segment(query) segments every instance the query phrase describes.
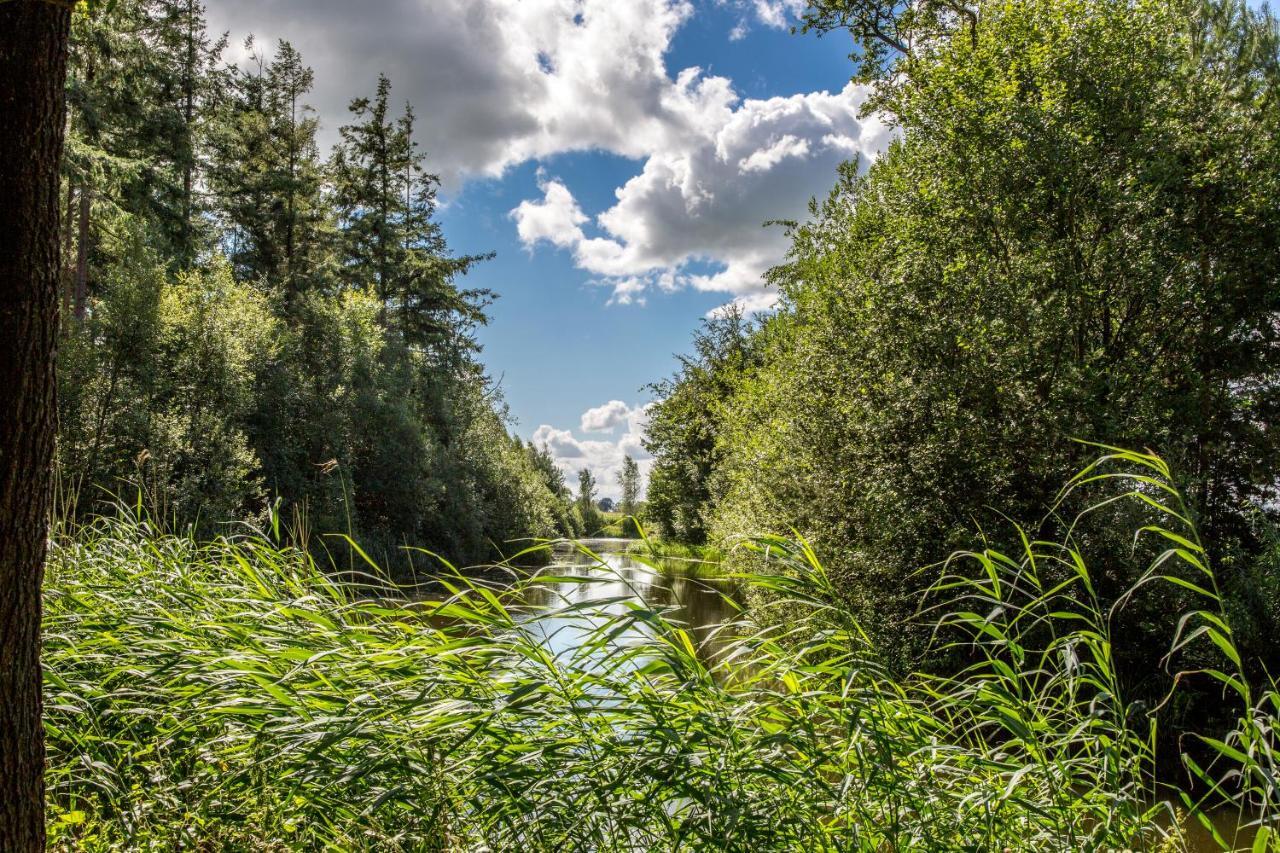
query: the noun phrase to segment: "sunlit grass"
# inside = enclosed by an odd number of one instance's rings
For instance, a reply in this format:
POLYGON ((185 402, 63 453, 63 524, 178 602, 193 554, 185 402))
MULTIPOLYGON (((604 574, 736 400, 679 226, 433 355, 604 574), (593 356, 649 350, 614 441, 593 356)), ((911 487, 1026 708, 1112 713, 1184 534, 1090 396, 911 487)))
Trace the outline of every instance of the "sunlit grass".
MULTIPOLYGON (((1022 553, 975 552, 950 559, 937 589, 951 604, 934 614, 944 641, 961 644, 974 663, 954 678, 892 679, 856 622, 842 609, 818 558, 803 542, 764 537, 743 545, 767 571, 742 580, 769 590, 795 618, 782 625, 755 624, 747 612, 713 656, 699 656, 696 638, 665 609, 628 596, 530 613, 517 609, 522 581, 512 589, 455 576, 443 602, 390 603, 329 579, 307 555, 254 532, 206 543, 159 533, 124 509, 57 545, 48 581, 45 653, 53 844, 63 849, 883 850, 1094 850, 1178 848, 1154 781, 1154 730, 1134 724, 1115 674, 1107 611, 1095 600, 1086 559, 1063 544, 1025 541, 1022 553), (555 656, 529 621, 580 622, 585 642, 555 656)), ((1118 499, 1144 501, 1161 520, 1144 531, 1169 543, 1144 583, 1192 584, 1203 600, 1171 644, 1211 642, 1224 657, 1216 676, 1241 710, 1237 732, 1205 742, 1220 758, 1197 773, 1264 828, 1276 821, 1275 684, 1253 688, 1243 676, 1204 552, 1159 459, 1115 453, 1074 485, 1116 476, 1118 499)))

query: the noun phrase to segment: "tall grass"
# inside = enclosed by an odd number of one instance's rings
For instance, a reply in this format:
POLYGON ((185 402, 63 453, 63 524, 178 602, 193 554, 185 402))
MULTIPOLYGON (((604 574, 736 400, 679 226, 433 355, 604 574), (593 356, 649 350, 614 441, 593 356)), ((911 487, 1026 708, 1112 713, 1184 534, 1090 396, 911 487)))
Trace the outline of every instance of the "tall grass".
MULTIPOLYGON (((52 838, 60 849, 623 850, 1046 850, 1177 849, 1180 840, 1154 785, 1155 731, 1126 702, 1115 673, 1107 612, 1096 598, 1087 563, 1070 545, 1023 540, 1021 553, 975 552, 948 560, 937 590, 952 603, 935 614, 940 641, 960 645, 973 664, 953 678, 892 679, 856 622, 842 609, 816 554, 803 542, 767 537, 742 544, 770 569, 743 580, 767 588, 793 618, 780 626, 749 614, 721 631, 717 654, 700 656, 693 634, 668 611, 633 596, 529 611, 519 607, 522 579, 507 588, 455 575, 442 601, 415 604, 363 597, 357 588, 332 581, 306 554, 253 531, 207 543, 160 533, 124 509, 58 544, 48 580, 46 632, 47 700, 52 838), (538 624, 548 631, 569 624, 586 638, 575 648, 553 655, 538 624)), ((1203 741, 1217 759, 1192 769, 1263 828, 1256 849, 1274 849, 1276 684, 1248 685, 1204 553, 1162 462, 1152 457, 1116 452, 1076 479, 1075 488, 1117 477, 1117 499, 1143 502, 1158 519, 1142 531, 1169 543, 1133 595, 1158 582, 1193 588, 1205 606, 1188 614, 1170 647, 1175 655, 1190 643, 1212 643, 1225 663, 1213 672, 1242 710, 1235 732, 1203 741)), ((1188 797, 1180 806, 1194 817, 1211 805, 1188 797)), ((594 583, 573 575, 557 582, 594 583)))

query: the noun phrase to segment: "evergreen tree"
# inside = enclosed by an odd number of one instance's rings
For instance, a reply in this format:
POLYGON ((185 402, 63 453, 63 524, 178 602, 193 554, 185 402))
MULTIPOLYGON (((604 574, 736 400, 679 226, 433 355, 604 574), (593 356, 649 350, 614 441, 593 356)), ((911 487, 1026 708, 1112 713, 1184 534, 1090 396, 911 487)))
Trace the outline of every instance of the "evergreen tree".
POLYGON ((398 119, 392 117, 389 102, 391 82, 382 74, 373 98, 357 98, 349 105, 356 122, 340 128, 341 141, 334 154, 332 169, 343 247, 342 271, 347 287, 372 287, 382 307, 380 316, 384 325, 397 328, 406 343, 429 353, 437 364, 456 368, 464 365, 468 354, 476 350, 472 335, 475 325, 485 322, 484 308, 492 295, 486 291, 456 289, 453 279, 487 256, 450 257, 439 225, 434 220, 437 177, 425 171, 414 137, 415 114, 409 106, 398 119))
POLYGON ((101 231, 118 231, 121 217, 144 220, 148 239, 177 268, 189 267, 211 242, 206 206, 197 191, 203 169, 205 126, 223 75, 217 66, 226 40, 208 37, 203 6, 193 0, 122 0, 108 7, 81 5, 74 14, 67 90, 69 136, 63 166, 66 217, 62 242, 66 286, 65 302, 77 319, 83 319, 102 264, 112 260, 101 256, 101 231))
POLYGON ((330 241, 328 207, 322 193, 324 173, 316 142, 318 119, 304 100, 314 82, 314 74, 291 44, 282 40, 272 61, 254 49, 252 39, 247 41, 251 59, 248 69, 231 69, 227 95, 223 99, 212 138, 213 158, 210 182, 223 216, 230 254, 239 277, 259 280, 284 294, 287 305, 293 305, 299 292, 326 284, 326 248, 330 241))
POLYGON ((0 561, 0 849, 17 853, 38 853, 45 848, 45 755, 42 716, 41 587, 49 536, 56 420, 55 352, 58 321, 59 168, 64 136, 64 83, 68 53, 69 11, 65 5, 33 2, 0 3, 0 103, 6 108, 0 131, 0 412, 0 561))
POLYGON ((161 169, 146 175, 146 186, 155 192, 151 203, 163 228, 167 229, 173 253, 180 268, 192 265, 208 237, 204 221, 204 207, 197 191, 204 160, 202 129, 224 80, 220 64, 226 38, 212 39, 207 31, 205 6, 197 0, 140 0, 147 32, 144 37, 152 71, 152 91, 147 102, 152 110, 151 121, 138 141, 153 161, 163 164, 161 169))

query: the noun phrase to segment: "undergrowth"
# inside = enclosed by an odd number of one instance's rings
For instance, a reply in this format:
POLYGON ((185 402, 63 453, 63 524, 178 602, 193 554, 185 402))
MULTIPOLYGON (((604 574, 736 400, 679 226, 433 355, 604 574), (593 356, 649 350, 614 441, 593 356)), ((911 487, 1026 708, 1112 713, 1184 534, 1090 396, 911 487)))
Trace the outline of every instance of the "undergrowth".
MULTIPOLYGON (((1156 719, 1133 714, 1116 677, 1107 609, 1097 600, 1086 558, 1067 544, 1022 539, 1021 551, 959 553, 947 562, 936 591, 951 603, 933 616, 945 641, 962 645, 973 664, 953 677, 891 678, 856 621, 840 608, 818 556, 802 541, 760 537, 742 544, 770 569, 742 580, 769 590, 796 617, 775 625, 750 612, 721 629, 715 656, 700 656, 693 634, 660 607, 632 597, 532 611, 516 606, 522 585, 452 576, 445 600, 419 603, 368 597, 365 586, 331 580, 307 554, 254 531, 206 542, 161 533, 124 508, 57 543, 47 583, 45 653, 52 847, 70 850, 906 850, 1056 850, 1179 849, 1178 823, 1154 780, 1156 719), (580 622, 586 641, 554 656, 531 623, 580 622)), ((1113 500, 1141 501, 1154 520, 1137 534, 1166 544, 1132 595, 1164 583, 1192 592, 1200 602, 1170 641, 1172 668, 1186 647, 1208 643, 1223 662, 1209 672, 1239 709, 1236 730, 1202 740, 1214 761, 1186 760, 1210 793, 1175 805, 1194 821, 1226 803, 1240 810, 1255 850, 1278 850, 1275 730, 1280 690, 1248 681, 1203 547, 1161 460, 1117 450, 1078 477, 1070 487, 1115 483, 1113 500)), ((598 583, 570 575, 557 583, 598 583)))

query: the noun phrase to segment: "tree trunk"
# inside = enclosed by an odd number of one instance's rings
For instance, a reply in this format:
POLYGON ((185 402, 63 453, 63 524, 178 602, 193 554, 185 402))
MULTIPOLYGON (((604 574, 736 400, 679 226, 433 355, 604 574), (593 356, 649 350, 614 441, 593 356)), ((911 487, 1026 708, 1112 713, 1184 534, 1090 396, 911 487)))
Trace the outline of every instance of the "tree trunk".
POLYGON ((181 258, 184 267, 189 266, 194 259, 192 228, 193 207, 194 131, 195 65, 196 61, 195 46, 194 0, 187 0, 187 54, 183 76, 184 106, 184 146, 182 216, 182 235, 181 258))
POLYGON ((56 416, 55 359, 58 317, 59 253, 59 171, 64 131, 64 87, 70 15, 68 6, 39 0, 13 0, 0 4, 0 139, 0 333, 0 850, 22 853, 44 849, 44 753, 41 711, 40 631, 42 574, 46 554, 56 416))
POLYGON ((74 318, 80 323, 85 319, 87 303, 88 258, 90 234, 91 200, 91 188, 87 184, 80 189, 79 206, 77 256, 74 286, 74 318))
POLYGON ((65 282, 62 296, 61 313, 64 317, 72 311, 75 277, 73 224, 75 212, 75 190, 74 183, 68 175, 67 179, 65 216, 62 222, 63 247, 62 258, 65 282))

